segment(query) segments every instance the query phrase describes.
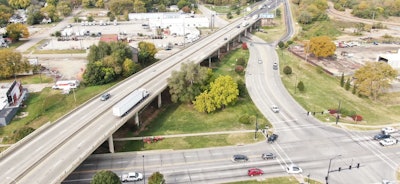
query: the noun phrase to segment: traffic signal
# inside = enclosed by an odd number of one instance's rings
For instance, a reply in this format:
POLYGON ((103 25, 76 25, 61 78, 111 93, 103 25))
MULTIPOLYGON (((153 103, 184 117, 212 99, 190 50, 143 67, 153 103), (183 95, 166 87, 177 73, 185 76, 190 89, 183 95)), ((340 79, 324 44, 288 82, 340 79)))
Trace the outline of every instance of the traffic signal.
POLYGON ((341 171, 341 167, 339 167, 338 169, 339 173, 341 171))
POLYGON ((349 169, 350 171, 352 167, 352 166, 350 164, 349 169))
POLYGON ((355 167, 359 168, 360 167, 360 163, 357 163, 357 166, 355 167))

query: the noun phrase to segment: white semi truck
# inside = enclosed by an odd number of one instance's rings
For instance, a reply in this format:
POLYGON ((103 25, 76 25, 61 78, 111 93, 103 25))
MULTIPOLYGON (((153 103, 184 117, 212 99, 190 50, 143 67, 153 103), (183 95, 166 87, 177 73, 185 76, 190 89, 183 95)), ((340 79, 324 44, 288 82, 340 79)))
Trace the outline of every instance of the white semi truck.
POLYGON ((134 91, 119 102, 113 107, 113 115, 120 117, 124 116, 126 113, 136 105, 142 101, 147 97, 149 96, 149 92, 145 89, 141 88, 134 91))

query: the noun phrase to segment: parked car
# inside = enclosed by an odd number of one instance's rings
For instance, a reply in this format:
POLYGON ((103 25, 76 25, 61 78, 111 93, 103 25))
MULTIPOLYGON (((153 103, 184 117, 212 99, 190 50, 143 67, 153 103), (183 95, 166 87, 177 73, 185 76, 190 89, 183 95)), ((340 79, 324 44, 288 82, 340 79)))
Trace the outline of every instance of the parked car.
POLYGON ((109 99, 111 96, 109 93, 105 93, 101 96, 100 100, 103 101, 105 101, 109 99))
POLYGON ((273 134, 269 136, 267 140, 269 142, 267 143, 272 143, 276 141, 278 137, 278 135, 277 134, 273 134))
POLYGON ((248 161, 248 157, 246 155, 236 154, 238 155, 233 155, 231 159, 232 159, 233 162, 244 162, 248 161))
POLYGON ((276 70, 278 69, 278 64, 275 62, 273 65, 273 69, 276 70))
POLYGON ((385 146, 389 146, 397 144, 398 140, 391 138, 387 138, 379 141, 380 145, 385 146))
POLYGON ((379 134, 378 134, 374 136, 374 140, 380 140, 392 137, 388 134, 385 134, 381 133, 379 134))
POLYGON ((280 111, 278 106, 274 105, 273 106, 272 104, 271 109, 274 113, 278 113, 280 111))
POLYGON ((121 179, 122 182, 126 182, 137 181, 143 180, 143 174, 136 172, 128 172, 130 173, 122 174, 121 179))
POLYGON ((260 169, 256 168, 252 168, 248 170, 248 176, 250 176, 261 175, 265 173, 260 169))
POLYGON ((289 165, 286 169, 286 172, 289 174, 297 174, 302 173, 302 169, 296 165, 292 164, 293 165, 289 165))
POLYGON ((276 155, 272 153, 263 153, 261 156, 261 158, 265 160, 274 159, 276 158, 276 155))
POLYGON ((384 134, 388 134, 393 133, 397 131, 398 130, 392 127, 385 127, 381 129, 382 133, 384 134))

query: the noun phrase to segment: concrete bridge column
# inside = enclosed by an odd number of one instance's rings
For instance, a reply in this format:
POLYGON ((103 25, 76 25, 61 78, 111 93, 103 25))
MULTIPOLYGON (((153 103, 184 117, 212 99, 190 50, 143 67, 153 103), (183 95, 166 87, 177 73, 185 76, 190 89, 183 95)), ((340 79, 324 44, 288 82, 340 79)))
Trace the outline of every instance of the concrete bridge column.
POLYGON ((238 42, 242 41, 241 40, 241 34, 239 34, 238 37, 238 42))
POLYGON ((135 117, 135 123, 138 127, 140 125, 138 112, 136 112, 135 117))
POLYGON ((111 135, 108 139, 109 149, 110 153, 114 153, 116 151, 114 151, 113 136, 111 135))
POLYGON ((252 26, 251 25, 249 29, 251 29, 248 31, 252 32, 252 26))
POLYGON ((244 32, 244 36, 247 36, 247 29, 245 29, 244 32))
POLYGON ((227 47, 227 52, 229 52, 230 48, 229 50, 230 45, 229 40, 226 47, 227 47))
POLYGON ((217 55, 218 59, 220 59, 220 55, 221 55, 220 49, 218 49, 217 55))
POLYGON ((160 108, 162 104, 162 101, 161 92, 158 96, 158 108, 160 108))
POLYGON ((208 61, 209 59, 209 68, 211 68, 211 60, 212 62, 211 57, 210 55, 208 61))

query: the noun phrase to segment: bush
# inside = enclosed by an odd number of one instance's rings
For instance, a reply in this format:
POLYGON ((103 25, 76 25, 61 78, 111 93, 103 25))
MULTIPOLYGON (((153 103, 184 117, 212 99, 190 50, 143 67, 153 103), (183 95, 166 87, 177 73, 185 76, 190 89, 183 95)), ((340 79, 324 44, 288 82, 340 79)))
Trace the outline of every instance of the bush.
POLYGON ((246 63, 245 59, 241 57, 242 58, 238 58, 236 64, 237 65, 245 66, 246 64, 246 63))
POLYGON ((335 109, 330 109, 328 110, 330 114, 336 114, 338 111, 335 109))
POLYGON ((292 74, 292 70, 290 66, 285 66, 283 70, 283 73, 287 75, 288 75, 292 74))
POLYGON ((246 43, 244 41, 242 44, 242 48, 243 50, 247 50, 248 48, 246 43))
POLYGON ((298 90, 301 92, 302 92, 306 89, 305 88, 304 84, 301 80, 297 85, 298 90))
POLYGON ((250 116, 246 114, 244 115, 243 115, 239 118, 239 122, 243 124, 250 124, 250 116))
POLYGON ((237 81, 238 88, 239 92, 239 96, 241 97, 245 97, 247 95, 247 91, 246 86, 244 81, 240 79, 240 80, 237 81))
POLYGON ((350 80, 349 77, 346 81, 345 86, 344 86, 346 91, 348 91, 349 90, 351 86, 350 84, 350 80))
POLYGON ((228 12, 226 16, 227 16, 227 19, 232 19, 233 17, 231 12, 228 12))
POLYGON ((240 74, 242 74, 244 71, 244 67, 240 65, 236 65, 235 69, 235 73, 236 72, 240 74))
POLYGON ((362 121, 363 119, 364 118, 360 115, 353 115, 352 118, 354 121, 362 121))

